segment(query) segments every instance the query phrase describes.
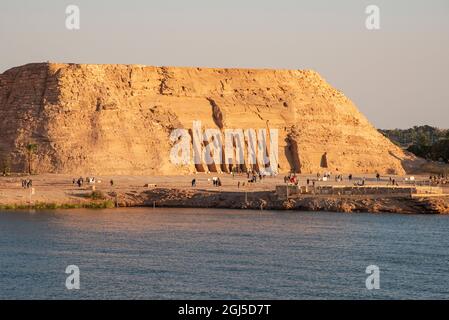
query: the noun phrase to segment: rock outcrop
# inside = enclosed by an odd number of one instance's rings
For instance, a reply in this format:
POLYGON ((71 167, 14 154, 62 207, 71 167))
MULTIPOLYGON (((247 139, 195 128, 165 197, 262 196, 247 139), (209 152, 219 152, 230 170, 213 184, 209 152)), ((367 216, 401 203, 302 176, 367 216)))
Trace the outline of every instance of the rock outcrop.
MULTIPOLYGON (((154 67, 135 65, 93 65, 39 63, 13 68, 0 75, 0 153, 9 158, 14 171, 24 171, 27 163, 26 145, 32 141, 39 146, 33 162, 34 171, 58 173, 107 174, 180 174, 209 169, 205 166, 176 165, 171 162, 169 154, 173 144, 169 137, 174 128, 192 129, 192 121, 200 120, 203 127, 221 130, 228 128, 278 129, 279 171, 311 173, 326 171, 352 173, 372 172, 401 174, 417 160, 393 144, 373 127, 348 98, 328 84, 315 71, 285 70, 215 69, 203 68, 154 67)), ((230 170, 224 166, 216 166, 216 170, 230 170)))

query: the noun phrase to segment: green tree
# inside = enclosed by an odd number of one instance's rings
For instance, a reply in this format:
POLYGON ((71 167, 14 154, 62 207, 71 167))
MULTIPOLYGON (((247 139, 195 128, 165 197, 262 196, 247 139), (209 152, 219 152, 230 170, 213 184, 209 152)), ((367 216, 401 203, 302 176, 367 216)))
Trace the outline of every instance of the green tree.
POLYGON ((417 137, 416 140, 416 144, 420 147, 430 146, 432 143, 431 144, 431 139, 429 136, 422 132, 419 132, 417 137))

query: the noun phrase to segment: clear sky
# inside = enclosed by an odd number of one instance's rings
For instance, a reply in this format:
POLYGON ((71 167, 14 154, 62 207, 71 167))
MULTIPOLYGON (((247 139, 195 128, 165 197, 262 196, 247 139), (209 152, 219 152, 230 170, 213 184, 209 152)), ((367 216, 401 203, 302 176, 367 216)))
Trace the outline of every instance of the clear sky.
POLYGON ((449 0, 338 0, 219 0, 128 0, 124 1, 102 0, 0 0, 0 72, 15 66, 33 62, 113 63, 182 66, 314 69, 335 87, 343 91, 376 126, 382 128, 401 128, 425 124, 449 128, 449 0), (71 31, 65 28, 65 9, 70 3, 80 7, 80 31, 71 31), (365 8, 369 5, 377 5, 380 9, 380 30, 368 31, 365 26, 366 15, 365 8))

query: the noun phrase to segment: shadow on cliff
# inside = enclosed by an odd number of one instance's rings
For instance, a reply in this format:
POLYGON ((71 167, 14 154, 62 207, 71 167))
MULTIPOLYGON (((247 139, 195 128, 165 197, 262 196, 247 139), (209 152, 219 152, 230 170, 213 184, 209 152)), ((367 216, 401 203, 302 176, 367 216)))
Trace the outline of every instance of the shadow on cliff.
MULTIPOLYGON (((429 162, 424 159, 419 157, 408 151, 405 150, 403 151, 407 157, 405 158, 401 158, 397 156, 391 151, 389 151, 389 154, 393 157, 401 162, 401 165, 407 174, 418 173, 422 173, 427 172, 425 169, 425 165, 429 162)), ((391 173, 394 174, 394 172, 391 173)))
POLYGON ((288 163, 290 167, 289 170, 296 173, 301 173, 301 163, 299 155, 299 151, 297 143, 295 139, 289 134, 285 139, 285 141, 287 144, 284 148, 284 153, 288 163))

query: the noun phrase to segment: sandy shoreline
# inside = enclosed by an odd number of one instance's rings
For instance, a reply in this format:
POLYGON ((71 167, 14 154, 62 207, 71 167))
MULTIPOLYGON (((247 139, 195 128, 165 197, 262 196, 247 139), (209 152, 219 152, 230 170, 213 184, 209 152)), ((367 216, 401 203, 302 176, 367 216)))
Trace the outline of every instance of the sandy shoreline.
MULTIPOLYGON (((170 176, 156 177, 134 176, 108 176, 96 177, 97 182, 91 185, 85 184, 81 188, 71 182, 75 176, 47 174, 49 175, 0 177, 0 209, 40 208, 44 209, 63 208, 99 208, 152 206, 159 207, 221 208, 271 210, 329 211, 334 212, 378 212, 421 214, 449 214, 449 196, 412 198, 408 196, 374 195, 343 196, 327 195, 303 195, 283 200, 274 192, 276 185, 284 185, 283 176, 268 177, 257 183, 248 184, 246 175, 233 176, 228 174, 218 175, 223 183, 221 187, 214 187, 211 180, 214 174, 200 174, 188 176, 170 176), (21 185, 21 179, 33 179, 33 189, 24 189, 21 185), (192 179, 196 179, 196 187, 191 186, 192 179), (93 197, 93 185, 96 191, 93 197), (114 184, 109 184, 112 179, 114 184)), ((342 185, 347 186, 365 177, 367 185, 387 185, 390 177, 383 177, 378 182, 373 175, 355 176, 351 182, 346 179, 342 182, 328 181, 317 181, 316 186, 342 185)), ((314 175, 299 175, 299 185, 305 185, 307 179, 317 179, 314 175)), ((406 177, 392 177, 401 183, 406 177)), ((426 179, 422 176, 416 179, 426 179)))

